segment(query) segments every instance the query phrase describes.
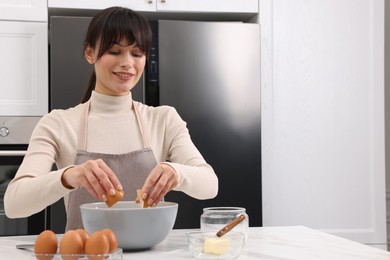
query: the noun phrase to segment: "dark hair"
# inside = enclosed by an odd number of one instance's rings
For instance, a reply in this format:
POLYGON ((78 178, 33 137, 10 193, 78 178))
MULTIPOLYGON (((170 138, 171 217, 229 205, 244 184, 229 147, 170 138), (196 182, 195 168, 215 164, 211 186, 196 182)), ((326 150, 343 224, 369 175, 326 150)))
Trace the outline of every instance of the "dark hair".
MULTIPOLYGON (((98 59, 115 44, 120 42, 124 39, 128 40, 129 44, 133 44, 135 42, 141 51, 147 56, 151 45, 152 35, 150 26, 146 18, 140 14, 128 8, 116 7, 111 7, 100 11, 94 16, 89 25, 87 33, 84 42, 84 53, 88 46, 95 49, 99 42, 100 44, 97 59, 98 59)), ((96 81, 96 74, 94 70, 91 75, 84 95, 82 99, 82 104, 90 98, 91 94, 95 87, 96 81)))

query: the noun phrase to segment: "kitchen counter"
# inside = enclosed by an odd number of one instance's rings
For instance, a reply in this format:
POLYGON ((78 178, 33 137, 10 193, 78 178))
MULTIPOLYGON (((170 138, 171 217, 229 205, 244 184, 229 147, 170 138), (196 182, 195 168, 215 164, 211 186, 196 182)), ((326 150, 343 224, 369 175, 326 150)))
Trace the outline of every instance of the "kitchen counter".
MULTIPOLYGON (((348 240, 332 235, 301 226, 293 226, 291 227, 262 227, 250 228, 248 240, 241 255, 237 258, 241 260, 252 259, 296 259, 303 260, 324 259, 341 260, 358 259, 372 259, 379 260, 390 259, 390 252, 379 249, 348 240)), ((127 252, 123 254, 123 259, 157 259, 161 260, 168 259, 191 259, 192 257, 189 252, 185 233, 190 230, 175 229, 171 231, 168 237, 161 243, 152 249, 147 251, 139 252, 127 252)), ((11 237, 0 237, 0 259, 33 259, 33 253, 25 250, 16 249, 17 244, 33 244, 36 236, 13 236, 11 237)))

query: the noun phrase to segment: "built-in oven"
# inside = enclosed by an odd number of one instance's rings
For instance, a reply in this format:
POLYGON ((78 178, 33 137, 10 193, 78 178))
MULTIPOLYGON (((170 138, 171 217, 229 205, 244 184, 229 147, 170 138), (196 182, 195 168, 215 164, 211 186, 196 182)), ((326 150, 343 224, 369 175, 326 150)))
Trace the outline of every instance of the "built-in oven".
POLYGON ((24 218, 9 219, 5 214, 4 205, 4 195, 8 185, 15 175, 26 153, 30 137, 33 130, 40 117, 30 116, 32 117, 0 117, 0 236, 23 235, 38 234, 45 229, 48 224, 47 219, 46 209, 34 215, 24 218))

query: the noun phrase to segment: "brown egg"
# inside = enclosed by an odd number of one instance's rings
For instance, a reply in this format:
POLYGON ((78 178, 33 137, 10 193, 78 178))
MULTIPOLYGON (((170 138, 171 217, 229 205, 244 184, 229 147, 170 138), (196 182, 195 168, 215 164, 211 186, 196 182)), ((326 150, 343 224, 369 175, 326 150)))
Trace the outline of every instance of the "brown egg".
POLYGON ((109 251, 109 242, 107 238, 103 232, 99 231, 98 231, 91 234, 85 245, 85 253, 89 255, 100 255, 98 256, 88 256, 88 259, 93 260, 97 260, 104 259, 104 256, 101 256, 108 253, 109 251))
POLYGON ((78 259, 78 256, 65 256, 63 255, 76 254, 82 254, 83 252, 84 246, 83 241, 81 237, 77 231, 73 230, 70 230, 65 233, 61 239, 60 244, 59 250, 61 255, 64 260, 71 260, 78 259))
POLYGON ((111 229, 107 228, 100 231, 107 237, 107 238, 109 242, 109 252, 112 252, 118 248, 118 242, 117 238, 115 234, 111 229))
MULTIPOLYGON (((50 230, 45 230, 38 235, 35 241, 34 248, 34 253, 37 254, 54 254, 57 252, 58 246, 58 241, 56 236, 54 232, 50 230)), ((43 256, 35 256, 40 260, 49 260, 53 258, 53 256, 45 256, 41 255, 43 256)))
POLYGON ((85 244, 89 237, 89 233, 84 229, 76 229, 77 233, 78 232, 82 239, 83 243, 83 252, 85 248, 85 244))

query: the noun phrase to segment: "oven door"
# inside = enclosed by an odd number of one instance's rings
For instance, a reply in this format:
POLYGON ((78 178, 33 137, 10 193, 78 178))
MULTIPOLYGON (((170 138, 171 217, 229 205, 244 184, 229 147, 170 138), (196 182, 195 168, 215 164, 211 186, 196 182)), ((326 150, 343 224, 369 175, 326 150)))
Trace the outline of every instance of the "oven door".
POLYGON ((8 185, 15 175, 22 161, 27 149, 27 145, 0 145, 0 236, 30 235, 38 234, 46 228, 46 209, 29 217, 24 218, 10 219, 5 215, 4 206, 4 195, 8 185))
POLYGON ((8 185, 15 175, 26 153, 29 140, 32 132, 35 126, 41 117, 0 117, 0 236, 23 235, 29 235, 38 234, 46 228, 46 209, 29 217, 25 218, 10 219, 6 217, 4 209, 4 195, 8 185))

